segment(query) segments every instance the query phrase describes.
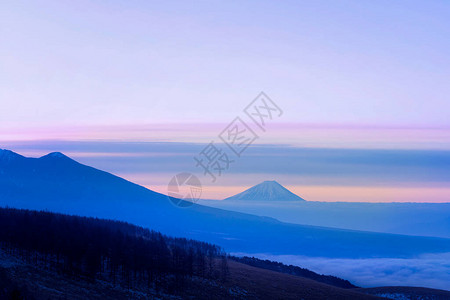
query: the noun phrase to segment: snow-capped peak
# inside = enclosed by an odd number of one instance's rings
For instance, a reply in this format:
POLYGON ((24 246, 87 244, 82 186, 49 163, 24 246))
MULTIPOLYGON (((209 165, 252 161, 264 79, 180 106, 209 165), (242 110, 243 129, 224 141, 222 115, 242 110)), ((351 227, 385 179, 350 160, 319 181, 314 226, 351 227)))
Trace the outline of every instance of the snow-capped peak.
POLYGON ((41 159, 48 158, 56 158, 54 159, 68 158, 67 156, 60 152, 53 152, 51 153, 50 153, 46 155, 41 157, 41 159))
POLYGON ((305 200, 291 192, 276 181, 272 180, 273 181, 265 181, 246 190, 234 196, 230 197, 224 200, 234 200, 257 201, 303 201, 305 200))

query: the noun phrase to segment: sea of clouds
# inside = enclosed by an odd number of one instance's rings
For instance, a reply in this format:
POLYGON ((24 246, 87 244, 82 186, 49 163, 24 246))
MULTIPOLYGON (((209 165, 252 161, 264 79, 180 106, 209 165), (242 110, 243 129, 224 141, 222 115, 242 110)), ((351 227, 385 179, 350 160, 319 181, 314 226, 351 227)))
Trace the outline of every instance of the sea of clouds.
POLYGON ((363 287, 390 286, 415 286, 450 290, 450 253, 434 254, 429 254, 414 258, 380 258, 348 259, 298 256, 287 255, 252 254, 237 253, 233 254, 237 256, 253 256, 262 259, 266 259, 294 265, 309 269, 320 274, 332 275, 346 279, 356 285, 363 287))

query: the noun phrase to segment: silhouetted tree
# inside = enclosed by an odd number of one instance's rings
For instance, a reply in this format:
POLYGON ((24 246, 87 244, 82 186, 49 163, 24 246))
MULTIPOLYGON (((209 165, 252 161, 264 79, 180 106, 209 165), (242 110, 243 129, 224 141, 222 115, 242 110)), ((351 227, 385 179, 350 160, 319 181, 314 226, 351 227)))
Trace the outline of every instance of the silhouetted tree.
MULTIPOLYGON (((217 245, 180 238, 168 237, 157 232, 122 222, 33 211, 4 208, 0 208, 0 246, 5 252, 19 256, 30 263, 56 269, 71 276, 88 278, 93 281, 101 276, 105 276, 115 284, 119 284, 131 289, 135 284, 143 283, 149 287, 160 288, 162 284, 171 282, 174 289, 178 290, 184 287, 186 279, 193 276, 212 277, 214 273, 215 261, 224 258, 222 250, 217 245)), ((227 266, 223 260, 220 273, 225 273, 227 266)))

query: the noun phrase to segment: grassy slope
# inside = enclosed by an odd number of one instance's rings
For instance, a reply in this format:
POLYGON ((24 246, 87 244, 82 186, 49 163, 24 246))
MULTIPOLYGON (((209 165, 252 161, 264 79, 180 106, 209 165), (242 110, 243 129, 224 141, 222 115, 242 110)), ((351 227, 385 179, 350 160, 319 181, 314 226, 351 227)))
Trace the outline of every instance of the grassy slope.
POLYGON ((240 286, 244 288, 248 291, 247 295, 249 298, 268 299, 378 299, 374 297, 350 290, 338 288, 324 284, 308 279, 292 275, 275 272, 246 265, 229 260, 230 275, 230 281, 232 285, 240 286))
MULTIPOLYGON (((0 253, 0 278, 11 287, 11 282, 21 290, 27 290, 28 295, 37 300, 60 299, 146 299, 155 297, 165 299, 185 299, 191 297, 198 299, 310 299, 378 299, 377 297, 367 295, 351 290, 341 289, 300 277, 257 268, 229 260, 230 274, 226 282, 203 280, 194 278, 185 288, 176 295, 159 294, 153 290, 149 291, 143 288, 138 288, 131 290, 115 287, 109 281, 101 281, 91 282, 87 280, 70 278, 64 275, 25 263, 4 253, 0 253)), ((6 295, 1 295, 2 287, 0 283, 0 298, 6 295)))

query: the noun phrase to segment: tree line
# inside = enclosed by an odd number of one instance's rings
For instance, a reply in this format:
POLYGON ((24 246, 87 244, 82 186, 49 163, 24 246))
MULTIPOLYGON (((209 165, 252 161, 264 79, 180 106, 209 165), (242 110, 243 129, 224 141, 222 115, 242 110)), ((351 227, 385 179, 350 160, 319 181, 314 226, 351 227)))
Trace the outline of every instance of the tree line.
POLYGON ((129 224, 124 222, 58 214, 48 212, 0 208, 0 247, 4 252, 21 258, 31 264, 53 269, 65 274, 90 280, 107 279, 115 285, 120 285, 126 288, 145 285, 149 288, 157 290, 161 289, 171 291, 182 289, 187 279, 194 277, 225 280, 228 273, 227 258, 225 252, 218 246, 208 243, 182 238, 168 237, 158 232, 129 224))

